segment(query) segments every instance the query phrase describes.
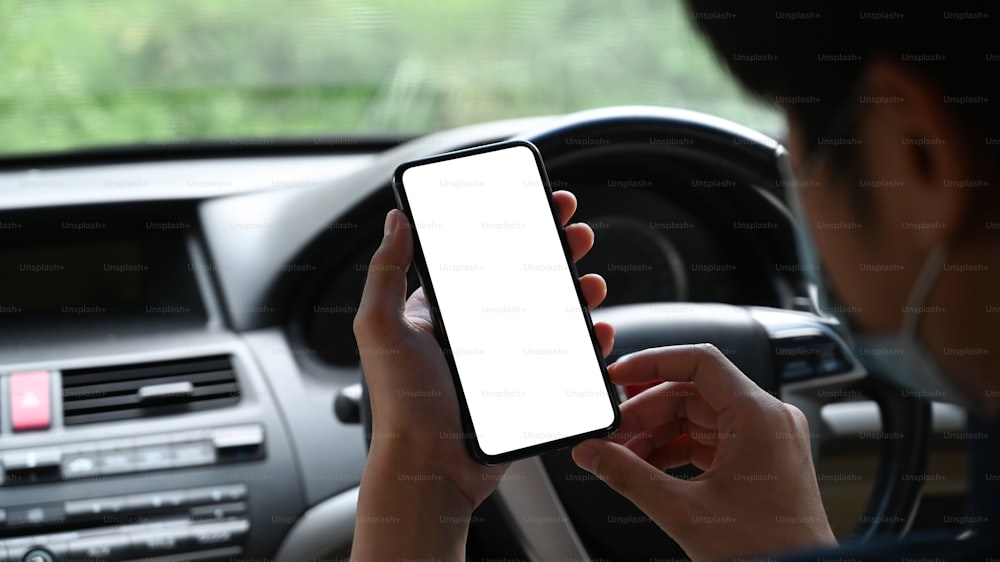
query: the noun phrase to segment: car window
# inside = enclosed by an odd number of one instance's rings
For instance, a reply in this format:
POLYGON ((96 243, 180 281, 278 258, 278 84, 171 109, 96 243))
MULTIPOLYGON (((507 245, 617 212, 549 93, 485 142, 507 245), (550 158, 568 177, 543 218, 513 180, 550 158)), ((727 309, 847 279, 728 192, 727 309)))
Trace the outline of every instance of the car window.
POLYGON ((475 0, 299 0, 291 3, 278 0, 177 0, 138 2, 127 0, 6 0, 0 6, 0 155, 137 143, 173 143, 210 139, 262 144, 275 137, 417 133, 501 118, 560 113, 607 105, 648 104, 684 107, 711 113, 775 133, 780 123, 777 112, 748 101, 695 34, 681 2, 670 0, 475 0))

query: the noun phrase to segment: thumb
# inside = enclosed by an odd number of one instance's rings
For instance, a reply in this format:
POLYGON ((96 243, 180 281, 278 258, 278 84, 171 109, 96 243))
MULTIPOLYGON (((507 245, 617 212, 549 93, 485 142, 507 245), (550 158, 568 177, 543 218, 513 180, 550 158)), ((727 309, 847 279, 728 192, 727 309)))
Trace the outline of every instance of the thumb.
POLYGON ((572 450, 572 457, 578 466, 596 476, 617 492, 629 500, 656 522, 661 518, 654 515, 665 506, 676 505, 671 499, 676 500, 681 491, 678 486, 683 483, 655 467, 626 447, 606 440, 592 439, 581 443, 572 450))
POLYGON ((406 295, 406 272, 412 259, 413 248, 412 237, 406 216, 397 209, 392 209, 386 216, 383 240, 373 256, 368 267, 367 276, 362 296, 354 322, 355 335, 360 339, 371 341, 394 341, 404 328, 402 316, 406 295))

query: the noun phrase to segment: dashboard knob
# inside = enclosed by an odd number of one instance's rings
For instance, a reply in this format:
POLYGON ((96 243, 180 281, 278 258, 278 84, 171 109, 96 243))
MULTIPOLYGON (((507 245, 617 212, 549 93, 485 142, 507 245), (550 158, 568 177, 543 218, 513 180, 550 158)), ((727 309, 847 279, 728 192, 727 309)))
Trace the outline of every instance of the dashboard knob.
POLYGON ((360 423, 360 403, 362 396, 362 389, 360 383, 356 383, 341 388, 337 393, 334 400, 334 412, 338 420, 346 424, 356 424, 360 423))
POLYGON ((52 554, 45 550, 38 549, 34 549, 25 554, 23 561, 26 562, 56 562, 52 554))

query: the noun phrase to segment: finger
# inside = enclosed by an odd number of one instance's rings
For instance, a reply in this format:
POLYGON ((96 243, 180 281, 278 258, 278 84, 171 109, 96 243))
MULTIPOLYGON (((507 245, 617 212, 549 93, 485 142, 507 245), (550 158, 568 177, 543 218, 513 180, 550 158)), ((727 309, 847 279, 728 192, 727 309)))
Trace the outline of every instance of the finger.
MULTIPOLYGON (((686 419, 671 422, 646 432, 646 439, 653 449, 659 449, 669 445, 682 436, 686 436, 694 441, 714 448, 721 441, 733 438, 733 434, 718 431, 715 427, 706 427, 686 419)), ((627 444, 630 448, 632 448, 631 444, 627 444)), ((632 449, 639 453, 638 449, 632 449)))
POLYGON ((383 240, 370 261, 363 292, 353 326, 360 345, 375 345, 379 342, 391 341, 401 335, 404 324, 401 313, 406 295, 406 271, 412 259, 412 239, 408 221, 401 211, 394 209, 387 214, 383 240))
POLYGON ((553 192, 553 197, 562 225, 567 224, 574 214, 577 208, 577 199, 571 192, 562 190, 553 192))
POLYGON ((680 467, 691 464, 701 470, 707 470, 712 466, 717 448, 699 442, 686 434, 667 445, 654 451, 646 460, 651 465, 661 470, 666 470, 680 467))
POLYGON ((605 280, 600 275, 594 274, 586 274, 580 278, 581 291, 589 309, 595 309, 603 302, 607 295, 607 286, 605 280))
POLYGON ((565 231, 572 258, 574 262, 578 261, 588 253, 592 249, 594 242, 594 233, 591 227, 585 223, 575 223, 565 227, 565 231))
POLYGON ((647 458, 658 449, 668 444, 673 440, 684 434, 687 430, 686 420, 678 420, 669 422, 662 426, 648 430, 629 432, 618 431, 613 436, 612 441, 624 445, 641 458, 647 458))
POLYGON ((623 444, 638 456, 661 470, 692 464, 703 470, 707 469, 714 459, 716 444, 722 438, 717 430, 699 426, 684 420, 677 420, 643 433, 623 444))
POLYGON ((644 391, 621 404, 621 431, 628 433, 649 432, 666 424, 678 420, 685 420, 702 427, 715 428, 718 424, 718 413, 701 397, 693 383, 677 383, 668 381, 644 391))
POLYGON ((613 351, 615 332, 613 326, 604 322, 598 322, 594 324, 594 331, 600 347, 602 355, 606 358, 613 351))
POLYGON ((699 344, 663 347, 648 349, 624 356, 608 368, 613 381, 618 384, 638 384, 657 381, 690 381, 696 385, 698 392, 715 411, 720 412, 728 408, 736 399, 758 401, 768 395, 738 369, 716 348, 709 344, 699 344))

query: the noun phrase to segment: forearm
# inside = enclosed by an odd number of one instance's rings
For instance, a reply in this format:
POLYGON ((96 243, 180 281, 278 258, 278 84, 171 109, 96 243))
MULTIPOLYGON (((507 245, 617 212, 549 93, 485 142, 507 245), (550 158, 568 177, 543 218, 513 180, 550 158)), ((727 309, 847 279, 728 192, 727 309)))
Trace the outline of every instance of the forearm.
POLYGON ((432 469, 416 465, 391 453, 373 452, 366 466, 361 484, 351 560, 357 562, 396 562, 406 560, 464 561, 466 539, 472 507, 468 499, 432 469))

